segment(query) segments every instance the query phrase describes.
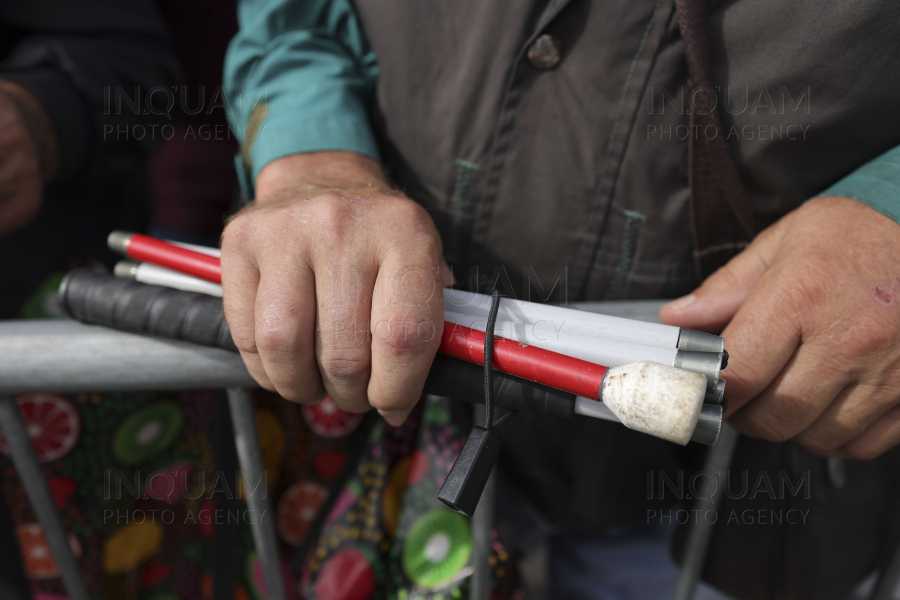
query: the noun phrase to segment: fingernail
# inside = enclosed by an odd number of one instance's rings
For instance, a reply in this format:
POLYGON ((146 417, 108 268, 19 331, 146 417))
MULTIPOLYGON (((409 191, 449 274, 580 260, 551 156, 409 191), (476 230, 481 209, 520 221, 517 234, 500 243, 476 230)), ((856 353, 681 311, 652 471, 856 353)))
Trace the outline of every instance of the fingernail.
POLYGON ((409 414, 410 411, 406 410, 388 411, 378 410, 379 413, 390 426, 398 427, 403 424, 409 414))
POLYGON ((673 301, 671 303, 667 304, 665 308, 676 311, 682 310, 691 304, 696 300, 696 296, 693 294, 689 294, 673 301))

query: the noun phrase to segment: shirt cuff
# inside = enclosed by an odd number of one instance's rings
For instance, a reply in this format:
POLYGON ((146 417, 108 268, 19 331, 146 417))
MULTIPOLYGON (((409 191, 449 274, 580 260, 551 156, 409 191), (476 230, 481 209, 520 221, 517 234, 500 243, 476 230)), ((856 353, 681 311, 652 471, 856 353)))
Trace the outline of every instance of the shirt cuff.
POLYGON ((42 103, 59 137, 60 165, 54 183, 65 182, 77 175, 86 163, 92 147, 94 119, 87 103, 65 74, 51 67, 37 67, 29 70, 0 71, 0 78, 18 83, 28 88, 42 103))
POLYGON ((358 153, 380 162, 380 154, 366 114, 361 110, 347 107, 338 112, 340 116, 327 115, 311 118, 303 115, 302 109, 280 106, 269 106, 267 115, 254 131, 241 132, 239 136, 249 147, 251 174, 253 182, 263 167, 274 160, 293 154, 328 151, 346 151, 358 153))
POLYGON ((858 169, 823 192, 820 196, 841 196, 856 200, 880 212, 886 216, 900 223, 900 145, 858 169))

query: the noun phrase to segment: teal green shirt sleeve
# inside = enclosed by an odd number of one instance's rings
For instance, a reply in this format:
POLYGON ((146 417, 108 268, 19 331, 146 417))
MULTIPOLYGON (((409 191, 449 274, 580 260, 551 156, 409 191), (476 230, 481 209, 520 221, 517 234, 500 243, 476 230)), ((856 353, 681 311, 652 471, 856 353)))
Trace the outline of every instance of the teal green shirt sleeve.
POLYGON ((225 59, 224 86, 230 107, 228 119, 241 145, 242 167, 252 183, 261 169, 271 161, 291 154, 331 150, 352 151, 380 161, 379 153, 369 122, 369 108, 378 71, 375 55, 369 47, 350 0, 240 0, 238 7, 239 32, 231 42, 225 59))
POLYGON ((851 198, 867 205, 895 221, 900 222, 900 145, 863 166, 833 185, 819 196, 841 196, 851 198))

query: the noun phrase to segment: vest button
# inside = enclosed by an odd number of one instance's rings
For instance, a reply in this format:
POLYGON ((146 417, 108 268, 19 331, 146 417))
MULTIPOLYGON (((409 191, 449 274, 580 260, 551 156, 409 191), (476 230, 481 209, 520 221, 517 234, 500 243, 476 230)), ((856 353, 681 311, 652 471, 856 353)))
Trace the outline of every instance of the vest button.
POLYGON ((562 55, 562 45, 559 39, 554 36, 547 34, 543 34, 534 40, 527 50, 527 57, 531 64, 535 67, 542 70, 548 70, 554 68, 560 62, 562 55))

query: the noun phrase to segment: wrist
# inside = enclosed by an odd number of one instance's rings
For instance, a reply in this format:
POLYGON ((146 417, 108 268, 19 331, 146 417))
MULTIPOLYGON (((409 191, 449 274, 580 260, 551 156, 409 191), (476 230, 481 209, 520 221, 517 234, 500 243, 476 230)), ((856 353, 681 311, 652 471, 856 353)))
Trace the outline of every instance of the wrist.
POLYGON ((15 108, 22 123, 27 131, 35 152, 42 183, 47 184, 55 177, 58 172, 61 160, 59 139, 55 128, 46 110, 40 100, 26 87, 15 82, 0 80, 0 92, 7 97, 15 108))
POLYGON ((261 170, 256 181, 256 199, 264 201, 280 190, 289 189, 296 192, 314 193, 318 191, 333 189, 367 189, 378 192, 389 193, 391 189, 379 164, 370 158, 353 152, 341 151, 326 151, 291 155, 272 161, 261 170))

